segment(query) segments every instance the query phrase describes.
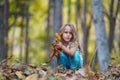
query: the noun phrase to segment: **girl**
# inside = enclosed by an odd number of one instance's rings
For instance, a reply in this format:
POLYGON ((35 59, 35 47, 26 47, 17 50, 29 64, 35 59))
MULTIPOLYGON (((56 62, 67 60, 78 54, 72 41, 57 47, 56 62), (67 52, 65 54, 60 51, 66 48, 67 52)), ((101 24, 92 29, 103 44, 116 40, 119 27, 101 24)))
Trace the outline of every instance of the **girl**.
POLYGON ((71 24, 67 24, 63 26, 62 26, 59 33, 62 39, 62 41, 61 42, 57 42, 55 43, 55 47, 60 50, 62 51, 60 52, 58 58, 57 56, 57 61, 58 65, 63 65, 64 69, 69 69, 74 70, 82 67, 83 65, 83 60, 82 56, 80 52, 80 49, 79 44, 77 40, 76 33, 74 26, 71 24))

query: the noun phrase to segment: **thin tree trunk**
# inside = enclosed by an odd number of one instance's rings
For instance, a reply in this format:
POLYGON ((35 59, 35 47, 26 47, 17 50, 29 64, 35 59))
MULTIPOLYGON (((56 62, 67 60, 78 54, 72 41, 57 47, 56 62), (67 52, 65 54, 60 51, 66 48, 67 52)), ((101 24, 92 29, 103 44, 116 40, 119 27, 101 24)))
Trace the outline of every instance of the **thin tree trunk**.
POLYGON ((47 22, 46 35, 46 49, 48 54, 49 50, 49 46, 48 43, 50 42, 49 39, 50 39, 50 35, 48 34, 50 34, 49 29, 50 31, 50 16, 51 4, 52 0, 49 0, 48 3, 48 13, 47 22))
POLYGON ((87 28, 86 21, 87 15, 86 17, 87 11, 87 0, 84 0, 84 9, 82 19, 82 24, 83 38, 83 45, 82 43, 83 47, 83 50, 85 55, 84 56, 84 64, 88 63, 87 62, 87 57, 88 53, 87 49, 88 39, 87 28))
POLYGON ((76 0, 76 16, 75 20, 76 24, 77 33, 78 37, 79 35, 78 31, 79 33, 78 29, 79 31, 78 24, 80 17, 80 1, 78 0, 76 0))
POLYGON ((71 10, 71 0, 68 0, 68 23, 70 23, 70 22, 71 16, 70 18, 71 10))
MULTIPOLYGON (((3 4, 4 2, 3 6, 1 3, 0 8, 1 11, 0 12, 0 61, 6 58, 7 58, 8 46, 8 21, 9 11, 9 7, 8 0, 4 0, 3 4)), ((1 0, 1 2, 2 2, 2 1, 1 0)))
POLYGON ((23 24, 24 20, 24 16, 23 14, 21 21, 21 27, 19 28, 21 28, 20 41, 20 50, 19 57, 20 61, 22 61, 22 57, 23 47, 23 41, 24 33, 23 35, 24 31, 24 25, 23 24))
POLYGON ((5 42, 5 46, 4 46, 5 48, 4 51, 5 49, 4 54, 5 59, 7 57, 8 47, 8 42, 7 44, 8 40, 8 24, 9 12, 9 5, 8 0, 5 0, 4 13, 4 28, 5 26, 4 37, 6 38, 7 42, 5 42))
POLYGON ((48 7, 48 14, 47 21, 46 34, 46 49, 48 54, 49 52, 48 56, 50 53, 49 54, 50 51, 50 44, 52 40, 50 30, 52 30, 50 29, 54 27, 52 27, 53 25, 53 6, 54 8, 53 4, 53 0, 49 0, 48 3, 49 4, 48 7))
MULTIPOLYGON (((26 20, 26 29, 25 42, 25 55, 26 53, 25 58, 25 63, 28 64, 29 62, 28 63, 29 59, 29 51, 28 53, 29 45, 29 36, 28 38, 29 30, 29 24, 28 26, 29 22, 29 9, 27 4, 25 4, 25 8, 26 20)), ((27 2, 27 1, 26 0, 26 2, 27 2)))
MULTIPOLYGON (((3 16, 4 12, 3 14, 4 7, 5 6, 1 4, 0 7, 0 61, 5 58, 3 57, 4 49, 3 45, 4 47, 4 34, 3 36, 4 30, 3 20, 3 16)), ((4 0, 0 1, 2 2, 4 0)))
POLYGON ((109 31, 109 50, 111 54, 112 49, 113 48, 113 41, 114 41, 115 27, 116 26, 116 18, 117 18, 118 12, 120 7, 120 0, 118 0, 118 3, 117 3, 117 8, 116 8, 116 11, 114 10, 115 8, 114 8, 114 2, 115 0, 111 0, 110 9, 109 13, 111 14, 109 15, 109 26, 110 26, 110 31, 109 31), (114 11, 115 11, 115 12, 114 11), (114 14, 115 13, 115 14, 114 14))

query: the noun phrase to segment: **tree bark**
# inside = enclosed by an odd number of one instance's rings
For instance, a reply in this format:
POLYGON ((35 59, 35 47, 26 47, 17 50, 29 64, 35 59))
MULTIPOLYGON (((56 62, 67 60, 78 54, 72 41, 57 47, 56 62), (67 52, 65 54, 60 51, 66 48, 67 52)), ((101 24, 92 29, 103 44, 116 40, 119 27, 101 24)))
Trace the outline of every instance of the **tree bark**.
POLYGON ((8 0, 2 0, 1 3, 3 2, 3 4, 0 4, 0 61, 6 58, 7 58, 8 46, 8 21, 9 11, 9 7, 8 0))
POLYGON ((83 39, 83 45, 82 43, 84 54, 85 54, 84 57, 84 64, 88 63, 87 62, 87 58, 88 52, 87 48, 88 40, 87 28, 86 21, 87 7, 87 0, 84 0, 84 6, 82 20, 82 25, 83 39))
POLYGON ((54 11, 54 34, 59 31, 59 30, 62 25, 62 10, 63 0, 55 0, 55 1, 54 5, 55 3, 54 11))
POLYGON ((76 15, 74 16, 76 16, 75 20, 77 32, 77 36, 79 36, 79 32, 78 34, 79 30, 78 25, 80 18, 80 1, 78 0, 76 0, 76 15))
POLYGON ((116 11, 114 10, 115 8, 114 8, 114 2, 115 0, 111 0, 111 4, 110 4, 110 10, 109 10, 110 15, 109 15, 109 26, 110 26, 110 30, 109 30, 109 50, 111 54, 111 52, 113 47, 114 35, 115 34, 115 27, 116 27, 116 18, 117 18, 118 12, 120 7, 120 0, 118 0, 118 3, 117 3, 117 8, 116 8, 116 11), (114 11, 115 11, 115 12, 114 11), (115 13, 115 14, 114 14, 115 13))
POLYGON ((23 15, 21 20, 21 24, 19 25, 21 25, 20 30, 21 28, 20 39, 20 51, 19 56, 19 60, 22 61, 22 55, 23 49, 23 45, 24 33, 24 23, 23 25, 24 19, 24 15, 23 15))
MULTIPOLYGON (((55 1, 54 4, 54 34, 59 31, 59 30, 62 25, 62 10, 63 0, 53 0, 55 1)), ((56 58, 52 58, 54 59, 51 61, 51 67, 54 69, 56 69, 57 65, 56 58)))
POLYGON ((71 10, 71 0, 68 0, 68 23, 70 23, 70 22, 71 16, 70 18, 71 10))
MULTIPOLYGON (((29 30, 29 24, 28 26, 29 22, 29 9, 27 4, 25 4, 25 8, 26 20, 26 28, 25 41, 25 63, 28 64, 29 62, 28 63, 29 60, 29 56, 28 58, 29 54, 28 50, 29 48, 29 36, 28 38, 29 30)), ((26 0, 26 2, 27 2, 27 1, 26 0)))
POLYGON ((3 36, 4 31, 3 20, 3 12, 4 8, 3 10, 4 6, 5 5, 0 4, 0 61, 3 59, 4 47, 3 48, 4 44, 4 34, 3 36))
MULTIPOLYGON (((48 11, 47 15, 48 13, 47 21, 46 34, 46 44, 45 42, 46 46, 46 51, 47 55, 51 54, 48 52, 50 52, 50 44, 52 41, 51 33, 50 32, 52 27, 53 30, 53 10, 54 6, 53 2, 54 4, 53 0, 49 0, 48 3, 48 11), (48 54, 48 53, 49 53, 49 54, 48 54)), ((53 33, 52 32, 52 34, 53 34, 53 33)), ((48 57, 49 57, 50 56, 48 56, 48 57)))
POLYGON ((105 26, 103 16, 103 15, 102 0, 92 0, 93 15, 95 27, 96 35, 96 43, 97 47, 96 45, 97 49, 97 51, 98 55, 97 53, 99 63, 100 65, 101 70, 106 70, 108 67, 110 60, 109 52, 108 41, 107 40, 105 26))

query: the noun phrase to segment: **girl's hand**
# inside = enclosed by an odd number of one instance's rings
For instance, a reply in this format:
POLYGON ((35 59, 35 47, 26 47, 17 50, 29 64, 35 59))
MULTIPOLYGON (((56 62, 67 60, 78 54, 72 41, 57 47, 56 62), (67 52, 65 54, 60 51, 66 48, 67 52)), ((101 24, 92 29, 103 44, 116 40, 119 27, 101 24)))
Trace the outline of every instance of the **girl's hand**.
POLYGON ((63 44, 61 42, 57 42, 55 47, 58 49, 62 49, 63 44))

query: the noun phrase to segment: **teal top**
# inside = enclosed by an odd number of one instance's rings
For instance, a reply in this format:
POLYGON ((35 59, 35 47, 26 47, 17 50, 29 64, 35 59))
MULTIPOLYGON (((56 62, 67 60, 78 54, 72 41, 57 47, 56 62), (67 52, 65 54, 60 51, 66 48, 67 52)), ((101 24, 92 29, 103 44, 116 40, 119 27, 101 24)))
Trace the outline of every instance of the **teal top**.
MULTIPOLYGON (((83 67, 83 58, 78 48, 77 49, 73 56, 71 57, 64 52, 62 52, 64 51, 60 52, 60 55, 57 59, 58 66, 59 65, 63 65, 64 70, 65 69, 69 69, 73 70, 83 67)), ((70 46, 66 47, 69 48, 69 47, 70 46)))

